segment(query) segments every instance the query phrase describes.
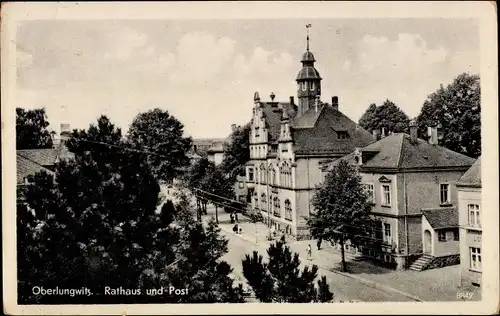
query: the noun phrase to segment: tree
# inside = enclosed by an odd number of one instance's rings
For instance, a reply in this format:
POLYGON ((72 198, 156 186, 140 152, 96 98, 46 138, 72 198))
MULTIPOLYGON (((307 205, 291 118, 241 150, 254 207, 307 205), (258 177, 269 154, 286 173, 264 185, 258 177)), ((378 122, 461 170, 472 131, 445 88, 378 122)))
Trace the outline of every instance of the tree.
POLYGON ((317 188, 312 200, 315 211, 311 213, 308 223, 313 237, 318 238, 332 242, 340 243, 342 256, 342 265, 343 271, 347 270, 345 261, 344 244, 348 240, 354 245, 367 245, 373 237, 371 233, 375 227, 375 223, 371 218, 370 213, 372 206, 368 201, 368 197, 361 184, 361 179, 354 168, 348 165, 347 161, 341 160, 327 175, 324 183, 317 188))
POLYGON ((16 149, 29 149, 52 148, 53 144, 52 139, 54 132, 52 132, 47 129, 49 125, 44 107, 40 109, 26 110, 22 108, 16 108, 16 149))
POLYGON ((241 173, 244 169, 245 164, 249 161, 250 157, 249 140, 250 136, 251 124, 249 123, 245 125, 237 127, 233 132, 230 137, 228 142, 226 142, 224 157, 221 166, 224 172, 230 175, 232 179, 236 179, 236 176, 241 173))
POLYGON ((227 248, 214 227, 206 229, 191 224, 193 215, 185 198, 175 208, 170 200, 163 204, 159 213, 157 213, 159 185, 142 153, 126 150, 120 131, 105 117, 100 117, 97 125, 91 125, 87 131, 74 131, 69 145, 75 154, 75 160, 63 161, 56 165, 55 176, 42 172, 35 175, 33 184, 22 188, 23 203, 18 204, 18 282, 19 303, 24 304, 101 304, 203 301, 214 302, 238 301, 241 297, 229 277, 230 267, 226 264, 215 264, 227 248), (32 292, 33 286, 48 286, 52 288, 89 288, 94 295, 61 296, 57 295, 35 296, 32 292), (148 295, 145 289, 159 289, 162 285, 169 286, 176 280, 165 276, 177 276, 190 291, 185 296, 173 295, 148 295), (133 291, 133 295, 104 295, 107 288, 133 291), (193 258, 186 258, 188 253, 200 255, 203 261, 193 262, 193 258), (212 286, 208 289, 204 281, 210 281, 212 286))
POLYGON ((242 262, 243 268, 243 273, 255 295, 261 302, 285 302, 296 303, 321 302, 326 302, 333 299, 333 295, 330 291, 325 277, 318 281, 318 288, 315 287, 314 282, 317 276, 318 267, 314 265, 310 268, 306 266, 301 272, 299 268, 300 262, 298 253, 292 253, 282 237, 282 239, 271 245, 267 251, 269 258, 269 263, 263 263, 263 258, 256 250, 251 255, 247 254, 242 262))
POLYGON ((385 133, 396 133, 403 132, 407 133, 409 129, 409 117, 397 106, 391 101, 387 99, 383 103, 383 104, 377 107, 375 104, 371 104, 367 110, 359 120, 359 125, 364 129, 372 133, 375 130, 379 131, 383 128, 385 129, 385 133))
POLYGON ((194 162, 189 168, 188 172, 184 175, 183 180, 185 186, 195 193, 198 210, 198 219, 201 220, 201 212, 206 213, 206 204, 208 201, 208 195, 201 191, 202 189, 204 192, 208 185, 209 187, 209 182, 207 179, 211 174, 215 172, 216 167, 214 163, 205 157, 204 157, 194 162))
POLYGON ((167 302, 194 303, 208 303, 225 302, 240 303, 244 302, 244 292, 241 284, 234 286, 233 281, 230 276, 232 269, 227 262, 220 260, 222 256, 226 254, 228 250, 227 245, 227 240, 220 235, 220 230, 215 222, 211 220, 206 228, 199 222, 194 222, 191 217, 185 217, 186 221, 182 223, 184 234, 183 238, 184 242, 178 249, 178 258, 179 262, 175 269, 169 269, 165 275, 162 285, 167 288, 187 288, 189 293, 193 293, 193 295, 188 297, 173 298, 166 296, 167 302))
POLYGON ((133 121, 128 132, 127 139, 132 146, 141 150, 146 150, 159 154, 157 155, 148 155, 147 160, 151 167, 155 176, 160 180, 170 181, 181 173, 180 168, 185 167, 189 165, 189 159, 187 154, 191 146, 191 138, 184 137, 184 125, 166 111, 157 108, 146 112, 138 114, 133 121))
POLYGON ((455 78, 454 81, 445 88, 442 84, 437 91, 429 95, 422 108, 417 120, 418 129, 420 138, 427 138, 427 127, 439 127, 439 133, 441 134, 440 145, 457 152, 476 158, 481 155, 481 121, 480 114, 481 110, 480 97, 480 79, 479 75, 471 75, 464 73, 455 78))
POLYGON ((207 199, 211 201, 214 205, 216 210, 216 221, 218 224, 218 208, 220 204, 224 205, 228 203, 227 199, 234 199, 234 189, 229 175, 224 173, 221 167, 215 167, 211 172, 206 174, 202 180, 200 186, 204 192, 207 199))

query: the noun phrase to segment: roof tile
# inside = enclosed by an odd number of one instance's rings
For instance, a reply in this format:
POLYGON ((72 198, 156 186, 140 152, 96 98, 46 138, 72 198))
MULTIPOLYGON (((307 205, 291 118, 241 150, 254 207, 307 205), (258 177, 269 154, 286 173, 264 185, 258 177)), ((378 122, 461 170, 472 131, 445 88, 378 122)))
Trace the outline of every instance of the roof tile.
POLYGON ((458 213, 457 209, 453 207, 454 208, 448 208, 432 209, 422 210, 422 212, 429 223, 433 229, 437 229, 458 227, 458 213))

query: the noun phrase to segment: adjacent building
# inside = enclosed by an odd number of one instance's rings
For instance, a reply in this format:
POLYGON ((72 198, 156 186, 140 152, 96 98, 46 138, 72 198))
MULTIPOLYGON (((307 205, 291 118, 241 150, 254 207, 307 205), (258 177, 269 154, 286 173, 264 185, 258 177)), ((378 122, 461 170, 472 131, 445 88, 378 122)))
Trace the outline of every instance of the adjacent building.
POLYGON ((382 250, 378 252, 372 249, 360 249, 347 246, 349 251, 356 252, 391 264, 398 269, 409 268, 413 270, 421 270, 434 262, 439 265, 458 264, 460 250, 456 183, 464 173, 474 163, 474 159, 447 149, 438 145, 437 132, 436 128, 430 128, 428 141, 417 138, 417 127, 414 120, 410 124, 410 135, 403 133, 395 133, 385 137, 363 148, 358 148, 351 153, 325 166, 324 171, 329 172, 339 161, 344 160, 356 167, 373 204, 372 213, 380 224, 382 250))
POLYGON ((208 149, 219 143, 223 144, 224 140, 225 139, 219 138, 197 138, 192 140, 191 150, 191 153, 196 154, 200 156, 206 156, 207 154, 208 149))
POLYGON ((482 277, 482 237, 481 214, 481 158, 479 158, 463 176, 459 180, 456 185, 458 193, 458 204, 460 235, 460 247, 461 283, 465 285, 470 284, 480 286, 482 277))
POLYGON ((348 154, 358 147, 363 147, 375 141, 373 136, 344 115, 339 108, 339 100, 337 96, 332 97, 331 104, 321 101, 321 77, 314 64, 316 60, 309 48, 309 39, 307 39, 307 49, 302 58, 302 66, 296 78, 297 88, 297 103, 292 96, 285 102, 275 101, 275 95, 271 93, 269 102, 261 100, 259 93, 255 92, 250 135, 250 160, 246 166, 246 183, 242 186, 247 188, 252 208, 260 212, 266 222, 295 239, 305 239, 311 237, 306 223, 312 209, 311 201, 315 187, 322 179, 321 165, 325 163, 348 154))
POLYGON ((218 142, 214 144, 206 151, 208 160, 211 161, 216 165, 220 165, 222 162, 224 158, 225 146, 224 142, 218 142))
MULTIPOLYGON (((50 174, 54 173, 55 164, 62 159, 74 159, 74 154, 69 151, 65 145, 65 142, 70 138, 70 126, 67 124, 61 124, 61 131, 60 136, 56 137, 53 142, 53 148, 16 150, 16 162, 17 188, 32 183, 34 175, 39 172, 44 171, 50 174)), ((18 197, 19 201, 22 197, 18 197)))

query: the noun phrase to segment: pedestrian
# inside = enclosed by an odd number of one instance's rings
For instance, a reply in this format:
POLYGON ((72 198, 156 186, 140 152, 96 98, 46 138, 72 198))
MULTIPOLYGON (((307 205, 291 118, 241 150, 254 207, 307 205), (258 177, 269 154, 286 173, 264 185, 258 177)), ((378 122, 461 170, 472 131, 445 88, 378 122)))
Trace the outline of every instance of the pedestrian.
POLYGON ((308 260, 312 260, 312 249, 310 243, 307 248, 307 252, 308 260))
POLYGON ((232 213, 231 212, 230 217, 231 224, 234 224, 235 220, 234 215, 234 213, 232 213))
POLYGON ((242 234, 242 229, 243 228, 239 227, 239 234, 242 234))
POLYGON ((236 223, 233 227, 233 232, 236 233, 238 232, 238 226, 236 223))
POLYGON ((317 242, 317 244, 318 252, 321 248, 322 238, 319 238, 317 242))
POLYGON ((236 212, 235 213, 235 219, 236 223, 239 223, 238 216, 236 212))

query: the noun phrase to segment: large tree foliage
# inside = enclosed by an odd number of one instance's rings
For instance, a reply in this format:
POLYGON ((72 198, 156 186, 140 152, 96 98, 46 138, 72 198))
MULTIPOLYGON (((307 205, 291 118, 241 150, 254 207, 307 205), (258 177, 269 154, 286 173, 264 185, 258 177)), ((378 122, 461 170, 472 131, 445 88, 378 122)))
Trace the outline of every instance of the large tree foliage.
POLYGON ((471 75, 464 73, 455 78, 453 82, 446 87, 441 86, 437 91, 429 95, 422 108, 417 120, 419 131, 419 136, 423 138, 427 138, 427 127, 434 127, 439 126, 440 144, 448 149, 473 157, 479 157, 481 154, 481 123, 480 114, 481 110, 480 95, 480 79, 479 75, 471 75))
POLYGON ((241 301, 241 289, 234 286, 229 276, 230 268, 219 259, 227 250, 227 243, 218 236, 218 230, 212 225, 206 229, 198 225, 192 225, 192 214, 185 199, 176 207, 170 202, 165 203, 158 212, 158 203, 159 184, 142 154, 124 149, 126 145, 121 139, 121 132, 105 117, 100 117, 97 126, 92 126, 86 131, 75 131, 68 145, 75 154, 75 160, 63 161, 56 166, 55 177, 42 172, 35 175, 33 184, 22 188, 23 202, 17 205, 19 302, 47 304, 67 303, 94 303, 199 302, 226 302, 241 301), (34 296, 32 292, 33 285, 48 288, 89 288, 94 295, 60 296, 56 295, 34 296), (141 291, 140 295, 104 295, 106 285, 112 289, 120 288, 141 291), (190 289, 186 295, 174 295, 168 292, 169 286, 190 289), (146 294, 146 289, 157 289, 166 286, 167 294, 152 296, 146 294), (200 255, 200 259, 186 257, 188 253, 200 255), (208 287, 203 282, 209 282, 212 286, 208 287))
MULTIPOLYGON (((197 201, 200 212, 205 211, 206 213, 206 204, 210 201, 216 206, 216 221, 218 221, 218 209, 219 205, 226 205, 231 204, 228 200, 234 198, 234 189, 229 174, 225 173, 223 169, 219 166, 217 166, 206 158, 202 158, 192 164, 184 178, 185 185, 194 192, 197 197, 197 201)), ((198 214, 199 219, 202 214, 198 214)))
POLYGON ((317 188, 312 200, 315 211, 311 212, 311 216, 308 220, 308 224, 311 230, 311 234, 316 238, 321 238, 328 241, 340 243, 342 250, 342 267, 345 272, 346 268, 344 249, 344 244, 348 240, 354 245, 360 245, 365 246, 371 242, 372 234, 375 224, 370 215, 372 206, 368 199, 367 195, 361 184, 361 179, 354 168, 349 165, 346 161, 341 160, 327 175, 323 184, 317 188))
POLYGON ((186 167, 189 163, 189 159, 187 154, 191 146, 191 138, 184 137, 184 125, 166 111, 157 108, 146 112, 138 114, 133 121, 128 132, 127 139, 132 146, 140 150, 146 150, 159 154, 157 155, 148 155, 147 160, 151 167, 155 176, 160 180, 170 181, 180 173, 180 168, 186 167))
POLYGON ((20 108, 16 108, 16 149, 31 149, 50 148, 53 146, 52 137, 53 133, 48 130, 49 123, 47 120, 47 116, 44 108, 39 109, 27 110, 20 108))
POLYGON ((256 250, 251 255, 247 254, 242 262, 243 269, 243 273, 255 295, 261 302, 283 302, 298 303, 321 302, 327 302, 333 300, 333 295, 329 290, 325 277, 321 278, 317 283, 319 287, 315 288, 315 280, 317 277, 318 266, 314 265, 310 268, 307 266, 300 272, 300 262, 298 253, 292 253, 282 237, 282 239, 271 245, 267 251, 269 258, 269 262, 263 262, 263 258, 256 250))
POLYGON ((410 119, 403 111, 390 100, 385 100, 382 105, 378 106, 371 104, 367 110, 359 120, 359 125, 364 129, 372 133, 374 130, 381 131, 382 127, 384 128, 386 134, 390 132, 396 133, 403 132, 408 132, 410 119))
POLYGON ((239 126, 233 131, 225 145, 224 157, 221 166, 224 172, 230 175, 232 179, 235 179, 237 175, 243 172, 245 164, 249 161, 250 157, 249 138, 250 136, 251 124, 249 123, 243 126, 239 126))

